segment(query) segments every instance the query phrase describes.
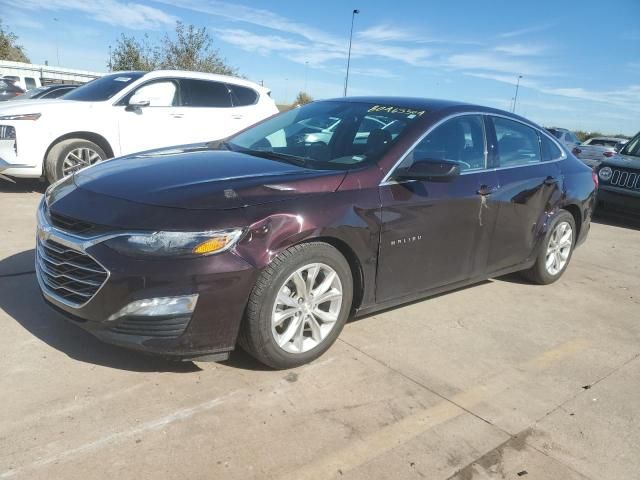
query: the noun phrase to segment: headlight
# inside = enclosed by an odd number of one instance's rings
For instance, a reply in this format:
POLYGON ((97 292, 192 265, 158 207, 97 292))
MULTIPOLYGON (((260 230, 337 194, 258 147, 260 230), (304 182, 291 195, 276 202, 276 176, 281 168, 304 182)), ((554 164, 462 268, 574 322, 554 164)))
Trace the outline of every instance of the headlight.
POLYGON ((601 180, 605 181, 609 181, 612 175, 612 168, 606 166, 600 169, 598 174, 601 180))
POLYGON ((3 120, 30 120, 34 121, 39 119, 42 115, 39 113, 32 113, 30 114, 24 114, 6 115, 0 116, 0 121, 3 120))
POLYGON ((201 232, 160 232, 131 234, 115 237, 103 243, 109 247, 125 255, 132 256, 181 257, 199 257, 223 252, 233 247, 239 240, 243 232, 242 228, 225 230, 201 232))

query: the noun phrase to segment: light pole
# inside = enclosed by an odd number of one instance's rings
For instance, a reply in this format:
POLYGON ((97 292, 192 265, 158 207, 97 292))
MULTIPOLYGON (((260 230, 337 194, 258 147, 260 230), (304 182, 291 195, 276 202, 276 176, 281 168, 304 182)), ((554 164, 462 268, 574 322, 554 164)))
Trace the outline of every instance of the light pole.
POLYGON ((515 92, 515 94, 513 102, 512 113, 515 113, 516 106, 518 93, 520 80, 523 76, 518 74, 516 87, 515 92))
POLYGON ((304 90, 308 95, 308 66, 309 62, 307 61, 305 61, 305 82, 304 90))
MULTIPOLYGON (((58 41, 58 31, 57 24, 55 28, 55 36, 56 50, 57 66, 60 66, 59 52, 58 41)), ((59 21, 59 19, 54 17, 53 19, 56 24, 58 23, 59 21)))
POLYGON ((350 59, 351 53, 352 41, 354 22, 355 15, 360 13, 360 10, 354 9, 352 12, 352 17, 350 34, 348 54, 347 66, 344 89, 344 96, 347 97, 348 81, 349 75, 350 59))

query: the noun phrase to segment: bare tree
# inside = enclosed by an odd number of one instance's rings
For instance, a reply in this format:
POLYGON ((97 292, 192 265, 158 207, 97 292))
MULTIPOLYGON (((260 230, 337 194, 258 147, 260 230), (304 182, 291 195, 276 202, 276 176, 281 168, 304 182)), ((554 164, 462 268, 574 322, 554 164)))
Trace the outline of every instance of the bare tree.
POLYGON ((310 95, 303 91, 300 91, 294 101, 294 105, 303 105, 309 103, 313 101, 313 99, 310 95))

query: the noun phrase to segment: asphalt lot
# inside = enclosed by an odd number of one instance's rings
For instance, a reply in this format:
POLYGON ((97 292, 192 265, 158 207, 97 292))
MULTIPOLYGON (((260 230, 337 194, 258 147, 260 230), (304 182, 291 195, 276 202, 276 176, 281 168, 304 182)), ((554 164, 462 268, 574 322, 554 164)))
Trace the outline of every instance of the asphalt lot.
POLYGON ((175 364, 104 345, 47 308, 40 297, 33 272, 34 212, 42 190, 37 182, 22 182, 17 186, 0 183, 0 461, 0 478, 53 479, 242 479, 259 478, 306 479, 486 479, 640 479, 640 233, 638 225, 599 218, 562 280, 546 288, 523 283, 513 275, 350 322, 334 347, 316 363, 287 372, 268 371, 239 351, 227 363, 175 364))

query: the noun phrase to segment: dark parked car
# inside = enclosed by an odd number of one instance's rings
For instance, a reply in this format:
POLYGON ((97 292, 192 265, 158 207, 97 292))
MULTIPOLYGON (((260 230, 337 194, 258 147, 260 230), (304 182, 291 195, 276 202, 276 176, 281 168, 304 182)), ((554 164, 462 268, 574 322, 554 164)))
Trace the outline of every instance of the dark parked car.
POLYGON ((23 89, 16 85, 9 79, 0 78, 0 101, 5 101, 14 99, 26 92, 23 89))
POLYGON ((600 180, 600 188, 598 194, 598 204, 605 208, 625 214, 630 214, 640 215, 640 132, 624 146, 617 155, 603 160, 596 169, 600 180))
POLYGON ((16 100, 50 99, 59 98, 77 87, 79 85, 59 84, 53 84, 31 89, 22 95, 16 98, 16 100))
POLYGON ((545 285, 557 280, 568 266, 573 249, 587 237, 596 189, 593 171, 580 162, 543 129, 521 117, 495 109, 436 100, 368 97, 315 102, 271 118, 224 141, 148 152, 99 163, 57 183, 48 190, 38 212, 37 275, 45 299, 79 325, 107 342, 183 359, 225 359, 237 343, 261 361, 275 368, 293 367, 317 358, 335 341, 348 317, 386 308, 510 272, 521 271, 533 281, 545 285), (339 120, 328 142, 307 142, 307 136, 285 134, 292 125, 330 116, 339 120), (378 117, 395 122, 394 131, 378 128, 363 132, 362 120, 378 117))

